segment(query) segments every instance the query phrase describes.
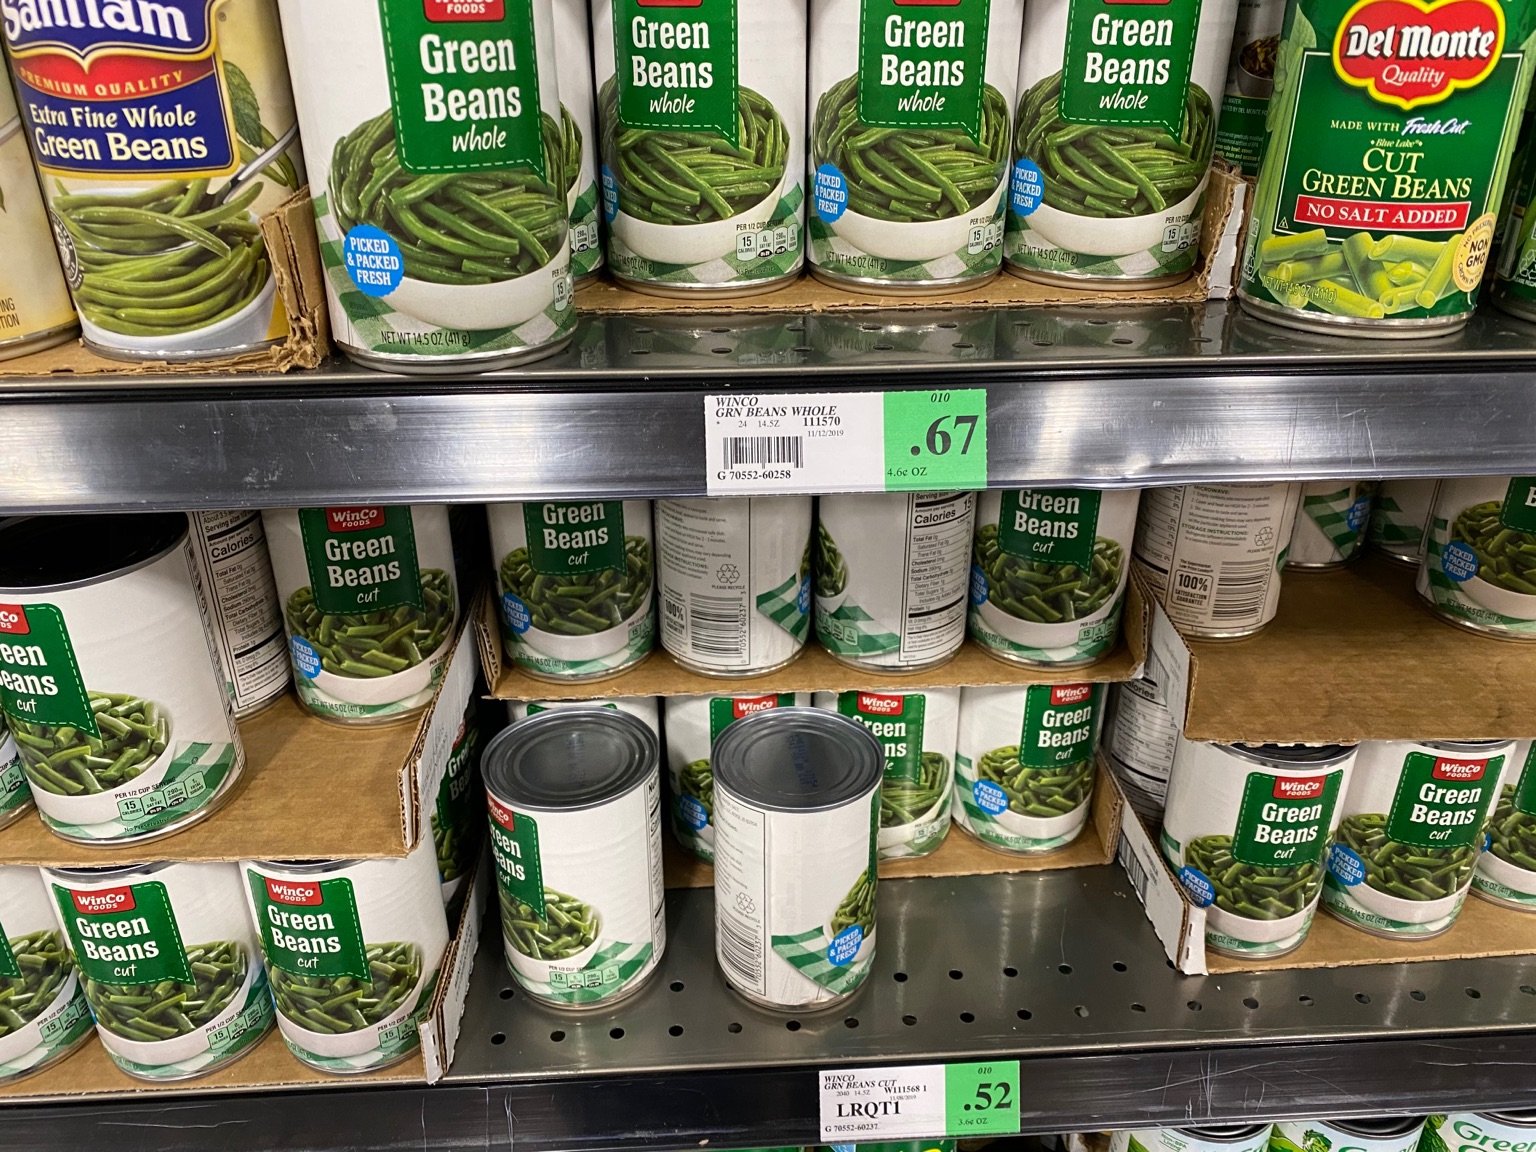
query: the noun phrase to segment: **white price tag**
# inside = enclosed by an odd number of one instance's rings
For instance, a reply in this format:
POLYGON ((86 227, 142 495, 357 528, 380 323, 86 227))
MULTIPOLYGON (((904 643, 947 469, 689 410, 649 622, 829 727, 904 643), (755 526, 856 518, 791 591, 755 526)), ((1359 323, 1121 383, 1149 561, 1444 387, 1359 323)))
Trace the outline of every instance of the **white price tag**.
POLYGON ((931 1137, 946 1134, 946 1071, 942 1064, 855 1070, 821 1071, 819 1092, 820 1134, 823 1143, 855 1143, 931 1137))
POLYGON ((707 494, 712 495, 796 494, 811 491, 881 491, 885 486, 883 394, 841 392, 776 395, 733 394, 705 396, 705 431, 707 494))

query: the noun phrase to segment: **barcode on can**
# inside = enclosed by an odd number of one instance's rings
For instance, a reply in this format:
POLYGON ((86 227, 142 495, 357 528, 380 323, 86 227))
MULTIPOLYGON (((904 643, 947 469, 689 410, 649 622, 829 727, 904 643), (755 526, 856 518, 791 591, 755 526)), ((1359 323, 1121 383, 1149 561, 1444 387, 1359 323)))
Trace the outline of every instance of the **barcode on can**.
POLYGON ((1139 898, 1145 900, 1148 884, 1147 872, 1127 837, 1122 837, 1117 854, 1120 862, 1139 898))
POLYGON ((761 990, 764 985, 762 943, 759 924, 723 911, 717 918, 718 942, 718 953, 720 961, 731 970, 740 982, 750 988, 761 990))
POLYGON ((745 600, 739 596, 719 597, 695 594, 689 597, 688 625, 690 649, 696 656, 740 659, 745 657, 748 627, 745 600))
POLYGON ((1250 561, 1221 563, 1218 573, 1212 607, 1212 620, 1234 622, 1262 616, 1272 562, 1268 559, 1250 561))
POLYGON ((799 436, 730 436, 723 440, 723 465, 727 470, 749 465, 754 466, 788 465, 797 468, 804 467, 803 456, 804 438, 799 436))

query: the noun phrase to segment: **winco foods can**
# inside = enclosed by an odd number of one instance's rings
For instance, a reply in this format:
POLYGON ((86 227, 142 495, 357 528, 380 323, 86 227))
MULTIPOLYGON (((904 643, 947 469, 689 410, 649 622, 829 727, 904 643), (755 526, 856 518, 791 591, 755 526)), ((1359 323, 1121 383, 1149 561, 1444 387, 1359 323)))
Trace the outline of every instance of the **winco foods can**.
POLYGON ((547 711, 506 728, 491 744, 483 761, 506 961, 514 978, 536 1001, 571 1010, 606 1007, 636 992, 656 970, 666 945, 660 814, 659 744, 654 733, 635 717, 612 709, 547 711))
POLYGON ((1416 1152, 1426 1124, 1424 1117, 1384 1117, 1373 1119, 1343 1120, 1290 1120, 1277 1122, 1270 1140, 1270 1152, 1416 1152))
POLYGON ((937 850, 949 832, 959 720, 960 692, 952 687, 905 691, 871 691, 817 692, 813 698, 816 707, 831 709, 864 725, 881 744, 884 755, 884 773, 881 788, 878 852, 880 859, 925 856, 937 850))
POLYGON ((198 565, 216 651, 236 717, 250 716, 271 705, 285 693, 291 681, 291 668, 285 641, 285 633, 261 513, 253 510, 189 513, 192 553, 198 565))
POLYGON ((1272 1125, 1262 1124, 1175 1128, 1145 1128, 1115 1131, 1110 1134, 1109 1152, 1182 1152, 1267 1152, 1272 1125))
POLYGON ((1206 910, 1206 946, 1213 951, 1243 957, 1265 958, 1287 954, 1302 944, 1311 925, 1322 889, 1326 862, 1356 753, 1353 746, 1222 745, 1180 739, 1171 772, 1160 838, 1162 851, 1191 901, 1206 910))
POLYGON ((813 503, 810 496, 662 500, 655 503, 656 563, 661 644, 683 666, 710 676, 747 676, 778 669, 798 656, 806 641, 810 620, 813 503))
POLYGON ((1405 8, 1395 0, 1297 0, 1288 7, 1266 142, 1240 269, 1239 297, 1246 310, 1287 327, 1371 337, 1427 337, 1460 328, 1472 311, 1489 256, 1510 160, 1530 83, 1536 28, 1536 5, 1527 0, 1439 0, 1405 8), (1426 125, 1454 125, 1462 131, 1424 131, 1426 125))
POLYGON ((1417 566, 1420 562, 1423 552, 1426 529, 1438 481, 1433 479, 1385 480, 1379 485, 1372 505, 1368 538, 1370 545, 1394 561, 1417 566))
POLYGON ((1513 742, 1372 742, 1361 744, 1325 878, 1323 905, 1338 918, 1371 934, 1396 938, 1426 938, 1449 929, 1465 901, 1505 767, 1514 754, 1513 742))
POLYGON ((75 1050, 88 1039, 92 1029, 92 1019, 73 960, 39 872, 33 868, 0 867, 0 996, 7 1012, 0 1022, 0 1084, 40 1071, 75 1050))
POLYGON ((1179 726, 1168 707, 1164 691, 1157 683, 1145 676, 1111 687, 1112 710, 1106 723, 1105 745, 1110 758, 1117 766, 1127 769, 1141 786, 1160 802, 1164 801, 1179 734, 1179 726))
POLYGON ((1468 1113, 1464 1112, 1429 1117, 1425 1130, 1436 1130, 1448 1152, 1486 1152, 1490 1149, 1501 1149, 1505 1152, 1526 1152, 1536 1141, 1536 1111, 1507 1111, 1502 1112, 1468 1113))
POLYGON ((1298 508, 1301 485, 1294 483, 1199 485, 1148 489, 1142 496, 1133 553, 1157 600, 1162 604, 1170 619, 1189 635, 1205 639, 1243 638, 1260 630, 1273 619, 1278 607, 1281 575, 1298 508))
POLYGON ((470 874, 474 872, 480 860, 484 825, 480 808, 479 763, 483 745, 479 719, 480 699, 471 697, 449 752, 443 775, 429 818, 429 824, 436 855, 442 897, 445 908, 451 908, 470 874))
POLYGON ((0 829, 9 826, 34 807, 31 793, 16 742, 2 716, 0 716, 0 829))
POLYGON ((449 517, 445 506, 392 506, 366 505, 264 511, 263 517, 287 629, 296 689, 303 705, 320 718, 348 724, 393 723, 421 712, 432 699, 452 651, 458 608, 449 517))
POLYGON ((1224 82, 1237 4, 1177 0, 1150 13, 1093 0, 1030 0, 1025 15, 1005 256, 1010 272, 1049 283, 1131 289, 1175 283, 1189 276, 1197 257, 1216 129, 1216 107, 1224 82))
POLYGON ((1039 854, 1062 849, 1078 837, 1088 819, 1095 776, 1095 751, 1102 721, 1105 684, 1073 683, 962 689, 953 814, 956 823, 989 847, 1014 854, 1039 854))
POLYGON ((1012 100, 1017 84, 1018 50, 1024 7, 1022 0, 965 0, 935 7, 914 6, 899 0, 811 0, 809 261, 817 278, 867 291, 942 292, 956 285, 974 286, 994 277, 1001 268, 1006 193, 1012 157, 1012 100))
POLYGON ((837 659, 852 666, 874 670, 916 671, 942 664, 954 656, 964 641, 968 574, 975 506, 974 492, 938 491, 926 492, 824 496, 820 499, 814 565, 816 631, 821 644, 837 659))
POLYGON ((348 356, 367 366, 404 372, 440 374, 500 368, 550 354, 568 344, 574 328, 568 206, 552 0, 503 0, 494 4, 380 4, 370 0, 279 0, 309 167, 333 336, 348 356))
POLYGON ((508 719, 514 723, 527 717, 547 711, 574 709, 603 708, 627 713, 639 719, 660 737, 661 732, 659 699, 655 697, 617 697, 567 700, 508 701, 508 719))
POLYGON ((1505 764, 1484 851, 1479 857, 1473 877, 1473 893, 1495 903, 1527 911, 1536 911, 1536 755, 1532 741, 1520 741, 1505 764))
POLYGON ((141 842, 169 834, 209 815, 226 800, 244 768, 245 758, 216 663, 184 514, 37 516, 0 524, 0 701, 42 820, 56 835, 81 842, 141 842))
POLYGON ((232 863, 159 863, 140 866, 43 870, 59 926, 68 938, 101 1043, 115 1064, 128 1075, 151 1081, 176 1081, 208 1074, 247 1053, 273 1025, 273 1004, 257 943, 241 897, 239 869, 232 863))
POLYGON ((877 835, 884 754, 866 727, 828 711, 796 707, 759 712, 726 728, 714 748, 716 957, 728 984, 748 1000, 774 1010, 803 1010, 830 1007, 851 997, 870 974, 876 943, 877 835))
POLYGON ((429 837, 424 838, 406 858, 301 862, 242 861, 246 903, 257 926, 283 1041, 298 1061, 322 1071, 340 1074, 370 1072, 399 1062, 419 1049, 419 1026, 429 1013, 449 939, 434 850, 429 837))
POLYGON ((570 219, 571 274, 578 283, 595 278, 604 261, 599 229, 599 193, 597 177, 597 133, 588 0, 553 0, 553 26, 559 83, 564 191, 570 219))
POLYGON ((773 290, 794 280, 803 264, 807 0, 704 0, 686 5, 635 0, 592 0, 594 58, 597 88, 603 215, 608 227, 607 265, 618 281, 654 295, 744 296, 773 290))
POLYGON ((1238 0, 1236 25, 1216 133, 1216 151, 1245 176, 1256 177, 1266 132, 1266 116, 1273 87, 1280 38, 1286 7, 1284 0, 1238 0))
POLYGON ((669 697, 662 702, 671 800, 671 824, 678 843, 701 859, 713 862, 715 833, 713 822, 714 788, 711 751, 723 731, 736 721, 760 711, 792 706, 809 707, 813 701, 810 692, 669 697))
POLYGON ((1323 481, 1304 483, 1286 560, 1287 567, 1321 570, 1340 568, 1359 553, 1365 538, 1372 500, 1372 485, 1365 481, 1323 481))
POLYGON ((985 652, 1015 663, 1066 669, 1090 664, 1112 648, 1118 638, 1140 491, 1101 491, 1073 488, 984 491, 979 496, 971 585, 970 633, 985 652))
POLYGON ((1430 519, 1421 567, 1421 582, 1427 582, 1428 597, 1438 617, 1474 631, 1510 639, 1536 639, 1536 476, 1452 478, 1440 482, 1430 519))
POLYGON ((105 355, 130 359, 198 360, 259 348, 286 336, 290 325, 258 222, 303 186, 292 97, 275 0, 227 0, 220 4, 181 2, 170 4, 6 4, 4 31, 33 155, 51 212, 52 229, 88 345, 105 355))
POLYGON ((594 680, 610 676, 643 660, 653 648, 656 628, 651 504, 647 501, 586 500, 495 504, 487 506, 493 558, 496 562, 504 646, 514 663, 532 676, 550 680, 594 680))

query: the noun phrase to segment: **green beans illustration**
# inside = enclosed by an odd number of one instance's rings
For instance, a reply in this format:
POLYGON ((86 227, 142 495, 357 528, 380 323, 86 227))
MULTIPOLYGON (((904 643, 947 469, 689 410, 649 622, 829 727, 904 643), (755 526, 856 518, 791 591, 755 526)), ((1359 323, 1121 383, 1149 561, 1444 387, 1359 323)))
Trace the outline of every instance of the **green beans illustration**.
POLYGON ((1426 848, 1404 844, 1387 836, 1387 815, 1379 813, 1361 813, 1346 818, 1340 825, 1336 840, 1353 850, 1364 863, 1367 883, 1371 888, 1406 900, 1425 901, 1451 896, 1465 887, 1475 865, 1478 849, 1476 845, 1426 848))
POLYGON ((1026 560, 1000 550, 997 524, 985 524, 978 529, 974 546, 975 562, 988 576, 988 601, 1014 617, 1034 622, 1053 624, 1081 620, 1102 608, 1119 589, 1125 555, 1121 543, 1104 537, 1096 538, 1090 563, 1086 566, 1026 560))
POLYGON ((915 222, 945 219, 971 212, 989 199, 1001 185, 1008 167, 1011 138, 1007 100, 992 85, 984 85, 979 141, 958 128, 924 130, 872 127, 858 119, 859 79, 855 73, 824 92, 816 108, 811 167, 832 163, 843 173, 849 188, 849 208, 865 216, 888 221, 915 222))
POLYGON ((419 946, 406 941, 364 945, 370 977, 297 975, 275 967, 269 968, 276 1009, 288 1020, 309 1031, 327 1034, 347 1034, 382 1023, 398 1011, 417 986, 422 976, 422 960, 419 946))
POLYGON ((598 917, 592 907, 573 897, 548 889, 544 889, 545 915, 540 918, 533 908, 512 896, 504 888, 500 891, 503 934, 506 942, 520 953, 536 960, 553 961, 569 959, 591 946, 596 939, 599 925, 598 917))
POLYGON ((1536 872, 1536 816, 1518 810, 1514 805, 1515 789, 1513 785, 1505 785, 1502 789, 1490 824, 1488 850, 1495 856, 1517 867, 1536 872))
POLYGON ((265 287, 271 274, 264 243, 250 209, 264 187, 258 181, 234 192, 229 184, 211 194, 208 179, 166 182, 132 195, 71 193, 59 182, 50 205, 72 241, 82 278, 73 295, 83 317, 100 328, 123 335, 149 337, 186 332, 216 324, 247 307, 265 287))
POLYGON ((244 947, 233 940, 185 945, 185 956, 194 978, 191 983, 166 979, 156 983, 123 985, 102 983, 86 976, 83 980, 84 993, 98 1026, 127 1039, 150 1043, 185 1035, 214 1021, 229 1005, 245 981, 248 959, 244 947))
POLYGON ((455 615, 455 598, 449 575, 440 569, 422 569, 420 574, 423 610, 407 604, 360 614, 329 614, 319 611, 311 586, 305 585, 292 594, 285 610, 291 633, 306 640, 320 656, 324 671, 351 678, 380 678, 405 671, 427 660, 446 640, 455 615))
POLYGON ((918 779, 914 780, 897 779, 887 776, 881 784, 881 828, 887 828, 913 824, 929 813, 946 795, 950 769, 949 760, 940 753, 926 751, 921 754, 918 779))
POLYGON ((860 926, 866 938, 874 929, 875 916, 876 880, 867 868, 860 876, 836 909, 829 926, 833 937, 855 924, 860 926))
POLYGON ((102 793, 129 783, 150 766, 167 747, 170 739, 170 718, 159 705, 131 694, 92 692, 88 696, 101 738, 69 725, 57 726, 8 718, 25 772, 32 785, 54 795, 73 796, 102 793))
POLYGON ((1527 595, 1536 595, 1536 535, 1504 526, 1500 519, 1501 505, 1496 501, 1488 501, 1465 508, 1455 519, 1451 532, 1452 539, 1463 543, 1474 551, 1478 561, 1477 578, 1503 589, 1527 595))
POLYGON ((18 977, 0 977, 0 1040, 25 1027, 54 1002, 71 969, 71 961, 60 932, 41 930, 8 939, 9 946, 22 975, 18 977))
POLYGON ((818 521, 815 539, 815 592, 817 596, 830 597, 841 594, 847 588, 848 572, 846 561, 835 541, 822 523, 818 521))
POLYGON ((1025 767, 1019 764, 1017 744, 989 750, 977 761, 978 778, 996 784, 1008 795, 1010 812, 1043 819, 1052 819, 1076 811, 1088 802, 1094 778, 1094 768, 1091 758, 1042 769, 1025 767))
POLYGON ((1061 77, 1059 71, 1039 82, 1019 100, 1015 154, 1033 160, 1045 176, 1044 200, 1054 208, 1077 215, 1106 218, 1136 217, 1163 211, 1188 197, 1206 176, 1214 143, 1214 118, 1210 96, 1197 84, 1189 84, 1183 130, 1177 139, 1160 129, 1117 125, 1073 124, 1062 119, 1059 112, 1061 77))
POLYGON ((568 197, 574 189, 581 174, 583 135, 580 127, 566 106, 561 103, 561 150, 564 179, 564 193, 568 197))
POLYGON ((502 594, 512 593, 525 603, 531 614, 533 628, 566 636, 588 636, 616 628, 649 604, 653 579, 653 561, 650 541, 638 536, 625 537, 625 570, 610 569, 573 575, 545 575, 534 571, 527 547, 516 548, 504 557, 499 570, 502 594))
POLYGON ((712 819, 714 784, 710 759, 705 758, 691 762, 682 769, 679 775, 679 784, 681 793, 696 800, 712 819))
POLYGON ((465 830, 450 820, 440 819, 439 812, 435 811, 430 815, 430 825, 434 843, 440 880, 446 883, 465 874, 467 868, 463 858, 466 854, 464 842, 467 838, 465 830))
POLYGON ((616 84, 610 79, 599 93, 604 139, 604 156, 617 180, 621 211, 637 219, 663 225, 688 225, 729 219, 762 202, 780 188, 788 158, 788 134, 782 119, 769 101, 752 89, 739 87, 738 145, 733 145, 721 134, 709 131, 662 131, 628 127, 620 122, 616 84))
POLYGON ((333 151, 329 194, 331 210, 343 234, 359 224, 369 224, 387 231, 400 247, 408 278, 445 285, 484 285, 514 279, 546 266, 558 255, 568 230, 564 139, 561 126, 549 115, 543 117, 544 152, 549 180, 528 169, 487 170, 464 174, 411 175, 401 166, 391 112, 385 111, 338 140, 333 151))
POLYGON ((1209 835, 1195 838, 1185 849, 1185 862, 1206 875, 1214 886, 1216 906, 1231 914, 1257 920, 1274 920, 1301 913, 1309 907, 1322 888, 1323 870, 1320 860, 1306 860, 1295 866, 1271 866, 1249 865, 1236 860, 1232 851, 1233 838, 1229 835, 1209 835))

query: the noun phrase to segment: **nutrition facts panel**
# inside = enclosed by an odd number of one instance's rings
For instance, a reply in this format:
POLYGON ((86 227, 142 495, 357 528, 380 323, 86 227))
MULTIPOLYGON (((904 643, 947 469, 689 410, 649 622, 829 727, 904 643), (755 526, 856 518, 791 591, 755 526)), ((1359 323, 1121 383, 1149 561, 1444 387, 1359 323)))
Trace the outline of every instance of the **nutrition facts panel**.
POLYGON ((972 531, 972 518, 967 514, 974 498, 972 493, 948 492, 940 493, 914 493, 909 497, 911 516, 905 561, 906 578, 903 611, 907 624, 902 631, 901 656, 907 662, 953 646, 957 630, 963 630, 969 574, 967 567, 953 562, 956 554, 970 555, 966 543, 972 531))

